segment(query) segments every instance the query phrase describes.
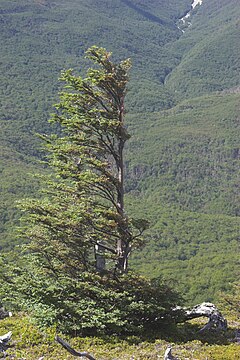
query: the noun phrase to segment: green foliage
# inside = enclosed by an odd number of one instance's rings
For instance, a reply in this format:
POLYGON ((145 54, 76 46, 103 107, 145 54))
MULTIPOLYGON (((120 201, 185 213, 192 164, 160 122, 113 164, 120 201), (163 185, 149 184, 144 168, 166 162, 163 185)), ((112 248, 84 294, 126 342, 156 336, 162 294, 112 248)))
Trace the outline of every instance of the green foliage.
POLYGON ((146 216, 150 223, 150 230, 145 233, 146 247, 133 256, 131 266, 145 275, 155 277, 160 274, 174 283, 192 305, 206 300, 216 301, 219 291, 226 291, 238 275, 239 217, 239 193, 238 189, 239 167, 239 121, 238 117, 239 93, 220 93, 184 101, 170 110, 158 113, 144 114, 137 118, 131 114, 128 119, 129 130, 133 135, 129 142, 127 150, 127 175, 128 209, 140 217, 146 216))
POLYGON ((240 286, 239 282, 234 282, 229 292, 227 293, 222 293, 222 302, 231 314, 234 314, 239 320, 240 318, 240 286))
POLYGON ((239 36, 238 29, 238 21, 240 13, 239 3, 235 0, 225 1, 226 0, 216 1, 213 0, 205 2, 194 10, 188 20, 192 24, 178 41, 172 44, 168 48, 169 53, 173 52, 172 56, 176 56, 178 52, 181 53, 181 60, 165 80, 166 87, 170 92, 174 91, 176 96, 180 99, 190 98, 237 86, 239 85, 239 63, 238 40, 239 36))
POLYGON ((201 97, 185 101, 169 110, 163 112, 150 114, 141 114, 140 118, 133 114, 129 115, 128 122, 132 137, 127 148, 127 192, 137 191, 142 194, 159 198, 163 202, 181 209, 205 213, 222 214, 233 216, 239 216, 238 168, 239 154, 239 121, 238 117, 239 93, 228 94, 220 93, 215 95, 201 97))
MULTIPOLYGON (((160 274, 178 289, 185 298, 187 302, 193 305, 205 301, 217 301, 219 291, 229 291, 230 285, 238 276, 239 222, 238 218, 214 215, 198 214, 191 212, 184 212, 163 205, 158 201, 155 200, 153 205, 153 197, 148 197, 150 199, 142 198, 142 203, 144 203, 143 212, 148 213, 148 218, 151 222, 152 226, 145 234, 147 243, 143 249, 134 253, 130 263, 131 266, 146 276, 155 277, 160 274)), ((137 209, 134 202, 131 203, 135 211, 137 209)))
POLYGON ((26 213, 25 226, 22 231, 24 238, 31 241, 31 252, 38 253, 46 266, 51 266, 53 271, 63 269, 68 272, 72 272, 77 268, 88 269, 92 262, 93 248, 101 242, 101 246, 112 255, 115 267, 122 271, 127 271, 127 261, 132 248, 147 225, 146 221, 132 221, 126 214, 124 206, 123 150, 126 141, 130 138, 124 123, 124 100, 128 78, 127 74, 130 67, 130 61, 126 60, 115 65, 110 59, 110 54, 105 49, 94 46, 87 51, 87 57, 99 66, 95 69, 90 68, 85 79, 74 75, 71 70, 63 72, 61 80, 65 81, 67 90, 60 94, 60 103, 56 105, 57 112, 53 116, 51 121, 60 125, 61 135, 42 136, 45 142, 48 153, 48 165, 53 172, 52 179, 46 178, 46 184, 43 189, 44 198, 27 200, 21 204, 26 213))
POLYGON ((11 249, 18 244, 18 240, 16 239, 15 228, 12 224, 17 224, 19 220, 19 212, 16 205, 16 200, 21 199, 25 193, 35 195, 39 185, 39 179, 34 178, 32 174, 38 171, 44 171, 44 169, 37 165, 32 157, 25 157, 20 153, 9 148, 2 142, 0 149, 0 172, 1 176, 0 193, 0 223, 2 224, 0 227, 0 249, 8 250, 11 249))
POLYGON ((12 258, 8 257, 1 258, 1 267, 3 274, 0 275, 4 283, 0 293, 0 297, 3 303, 9 308, 21 309, 26 311, 40 327, 45 328, 57 325, 57 330, 66 333, 87 335, 106 334, 141 334, 163 328, 174 322, 180 314, 171 311, 180 301, 179 296, 160 280, 148 280, 130 273, 118 277, 107 274, 102 276, 95 273, 85 272, 80 269, 74 276, 44 270, 38 260, 26 254, 20 261, 26 265, 17 267, 12 265, 12 258))
POLYGON ((239 31, 237 25, 237 19, 232 25, 227 24, 218 32, 213 32, 206 41, 206 38, 196 44, 187 54, 181 64, 174 69, 166 83, 167 88, 171 91, 175 91, 179 98, 189 98, 216 91, 220 91, 230 87, 238 86, 240 81, 239 74, 239 54, 238 47, 239 31))
POLYGON ((13 269, 9 257, 2 258, 4 285, 0 294, 1 301, 5 304, 12 304, 31 313, 41 326, 46 327, 58 324, 59 329, 65 332, 86 334, 111 333, 142 333, 149 329, 153 330, 175 321, 179 314, 172 310, 179 302, 179 298, 167 285, 155 280, 151 281, 131 274, 123 275, 127 269, 127 261, 132 248, 141 234, 148 227, 148 221, 140 219, 132 220, 128 218, 124 210, 123 169, 123 156, 122 152, 125 142, 130 137, 123 123, 124 99, 126 90, 127 74, 130 64, 128 59, 116 65, 110 61, 110 54, 103 48, 91 47, 87 53, 89 58, 99 65, 98 69, 89 69, 85 79, 73 75, 71 70, 63 72, 62 78, 66 83, 66 88, 72 90, 61 93, 61 102, 56 106, 58 111, 51 120, 62 125, 60 135, 43 136, 48 152, 48 163, 54 174, 45 177, 48 181, 43 189, 45 196, 38 199, 30 199, 22 202, 22 208, 26 213, 21 233, 30 243, 25 249, 28 254, 20 258, 20 263, 15 259, 13 269), (95 265, 94 248, 100 242, 105 251, 110 251, 109 259, 114 260, 114 266, 100 269, 95 265))

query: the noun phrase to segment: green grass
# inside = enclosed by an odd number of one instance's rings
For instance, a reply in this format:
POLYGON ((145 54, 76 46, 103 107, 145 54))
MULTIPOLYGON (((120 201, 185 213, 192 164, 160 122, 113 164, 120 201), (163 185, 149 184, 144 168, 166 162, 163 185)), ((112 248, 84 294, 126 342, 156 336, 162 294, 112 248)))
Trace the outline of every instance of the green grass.
MULTIPOLYGON (((70 343, 73 348, 80 351, 86 351, 92 354, 98 360, 120 360, 133 359, 137 360, 156 359, 163 359, 164 353, 170 343, 173 347, 173 354, 181 359, 204 360, 209 359, 213 360, 240 359, 239 349, 239 345, 231 341, 234 337, 235 328, 230 326, 229 330, 224 334, 215 333, 209 334, 199 334, 199 329, 203 325, 203 321, 194 321, 193 323, 183 324, 174 329, 170 329, 166 332, 155 336, 142 338, 135 337, 119 338, 115 336, 99 338, 84 338, 78 337, 71 339, 66 338, 63 334, 59 334, 62 338, 70 343)), ((47 360, 60 360, 73 359, 73 357, 54 340, 56 329, 40 330, 32 323, 30 318, 20 313, 19 315, 9 319, 1 320, 0 325, 0 335, 9 331, 13 332, 12 339, 7 353, 10 358, 31 360, 36 359, 42 356, 47 360)), ((240 323, 235 322, 234 322, 236 328, 240 323)), ((233 316, 229 324, 235 320, 233 316)))

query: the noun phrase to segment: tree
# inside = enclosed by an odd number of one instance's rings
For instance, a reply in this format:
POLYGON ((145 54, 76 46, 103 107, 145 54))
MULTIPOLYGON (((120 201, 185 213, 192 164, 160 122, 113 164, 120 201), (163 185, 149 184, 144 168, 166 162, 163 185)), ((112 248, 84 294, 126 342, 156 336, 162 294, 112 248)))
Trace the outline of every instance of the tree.
POLYGON ((124 123, 124 101, 130 65, 129 59, 115 65, 110 59, 110 55, 105 49, 93 47, 87 51, 87 57, 95 63, 97 67, 88 69, 86 78, 74 75, 72 70, 63 71, 61 78, 66 84, 65 89, 60 95, 60 101, 50 121, 58 125, 59 132, 50 136, 41 136, 46 146, 49 175, 43 177, 44 183, 43 192, 38 199, 25 200, 21 205, 26 214, 21 231, 22 235, 29 243, 19 266, 12 269, 11 263, 5 265, 8 275, 8 283, 0 292, 0 296, 6 304, 12 304, 33 314, 40 324, 46 326, 57 323, 60 330, 71 333, 76 332, 89 335, 101 333, 137 333, 159 327, 163 323, 174 321, 179 315, 174 309, 179 301, 179 296, 161 281, 152 281, 128 272, 128 258, 133 247, 140 243, 142 233, 148 224, 144 219, 133 219, 127 216, 124 207, 124 169, 123 152, 125 143, 130 137, 124 123))
POLYGON ((65 91, 60 94, 60 103, 55 106, 57 111, 50 121, 61 126, 61 135, 42 136, 48 152, 48 164, 54 172, 54 178, 48 180, 44 190, 46 196, 38 200, 25 201, 24 208, 28 212, 26 234, 31 241, 31 251, 40 252, 45 259, 45 264, 56 271, 58 267, 72 272, 79 266, 86 270, 96 266, 99 271, 104 267, 106 258, 113 261, 113 267, 122 273, 127 271, 129 254, 147 225, 147 221, 130 219, 126 214, 124 207, 124 169, 123 152, 125 143, 130 137, 124 123, 124 101, 130 66, 130 59, 115 64, 110 60, 110 54, 105 49, 94 46, 87 51, 87 57, 98 65, 97 69, 89 68, 86 78, 74 75, 72 70, 63 71, 61 78, 66 84, 65 91), (97 264, 94 264, 93 249, 95 249, 95 257, 97 264))

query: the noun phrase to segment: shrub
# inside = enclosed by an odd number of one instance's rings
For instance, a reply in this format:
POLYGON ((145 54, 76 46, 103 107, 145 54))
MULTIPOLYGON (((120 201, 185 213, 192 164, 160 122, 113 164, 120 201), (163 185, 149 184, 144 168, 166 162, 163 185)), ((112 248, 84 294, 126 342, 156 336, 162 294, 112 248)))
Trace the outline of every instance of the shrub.
POLYGON ((11 274, 8 278, 8 285, 3 289, 4 295, 0 293, 0 297, 5 304, 29 312, 40 327, 56 326, 58 330, 66 333, 86 335, 109 334, 140 334, 152 330, 158 330, 175 321, 179 314, 172 310, 180 301, 179 296, 159 279, 151 280, 138 276, 132 273, 116 276, 107 273, 103 275, 85 272, 79 273, 75 276, 56 274, 44 270, 40 271, 38 267, 34 267, 34 262, 26 259, 27 267, 15 270, 11 268, 11 274))

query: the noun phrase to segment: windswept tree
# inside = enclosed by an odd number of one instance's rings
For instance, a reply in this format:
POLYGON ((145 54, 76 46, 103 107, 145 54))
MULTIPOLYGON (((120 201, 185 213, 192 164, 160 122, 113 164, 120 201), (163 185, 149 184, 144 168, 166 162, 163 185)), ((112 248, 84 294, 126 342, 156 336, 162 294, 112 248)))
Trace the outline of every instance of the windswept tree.
POLYGON ((86 78, 74 75, 72 69, 62 72, 61 80, 65 82, 65 90, 60 95, 60 103, 56 105, 56 111, 51 121, 60 125, 60 135, 42 136, 48 152, 48 165, 53 171, 52 179, 49 179, 44 189, 45 195, 38 200, 27 200, 24 206, 27 213, 27 224, 26 235, 31 241, 31 249, 36 252, 40 252, 44 260, 44 264, 55 270, 64 268, 73 271, 81 267, 85 270, 95 267, 99 270, 104 269, 106 260, 108 270, 114 270, 123 273, 127 271, 128 263, 128 258, 133 247, 146 227, 148 222, 141 220, 134 220, 128 217, 124 208, 124 163, 123 154, 125 143, 130 137, 124 122, 124 102, 130 66, 130 59, 115 64, 111 61, 110 54, 104 49, 93 46, 87 52, 87 57, 93 61, 98 67, 88 69, 86 78))
POLYGON ((109 333, 135 333, 158 327, 176 317, 176 312, 172 311, 178 300, 178 296, 167 286, 159 281, 150 281, 128 271, 128 258, 133 248, 141 242, 141 236, 148 223, 141 219, 134 220, 127 215, 124 206, 124 164, 123 153, 126 142, 130 137, 124 123, 124 101, 130 66, 130 60, 125 60, 116 65, 111 61, 109 52, 102 48, 92 47, 87 52, 87 57, 95 63, 95 67, 89 69, 85 78, 75 76, 71 70, 62 72, 61 80, 66 84, 51 120, 58 127, 58 133, 41 137, 46 145, 49 174, 43 178, 43 190, 39 198, 24 201, 21 205, 26 214, 21 233, 28 242, 27 251, 22 255, 18 267, 11 268, 11 261, 5 265, 8 275, 7 286, 0 291, 0 297, 7 303, 15 304, 22 309, 32 312, 41 325, 57 324, 62 331, 86 334, 109 333))

